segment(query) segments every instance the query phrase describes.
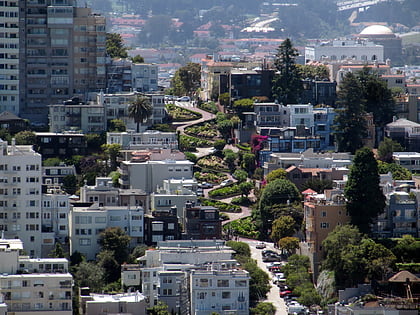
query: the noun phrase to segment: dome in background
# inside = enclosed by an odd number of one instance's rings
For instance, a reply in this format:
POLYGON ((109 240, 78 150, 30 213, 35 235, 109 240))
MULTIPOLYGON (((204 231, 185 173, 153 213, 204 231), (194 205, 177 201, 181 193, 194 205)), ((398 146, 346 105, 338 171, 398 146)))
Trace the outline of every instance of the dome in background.
POLYGON ((385 26, 381 25, 373 25, 366 27, 360 34, 360 35, 369 36, 395 36, 391 29, 385 26))

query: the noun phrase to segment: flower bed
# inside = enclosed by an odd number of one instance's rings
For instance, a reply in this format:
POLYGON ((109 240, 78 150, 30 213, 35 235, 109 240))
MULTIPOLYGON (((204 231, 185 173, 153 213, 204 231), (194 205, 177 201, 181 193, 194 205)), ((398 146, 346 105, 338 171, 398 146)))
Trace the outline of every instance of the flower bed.
POLYGON ((220 138, 221 136, 216 126, 212 123, 207 122, 202 125, 196 125, 188 127, 185 129, 185 133, 192 136, 201 137, 208 138, 206 139, 220 138))
POLYGON ((228 170, 228 167, 221 157, 214 155, 209 155, 211 156, 206 156, 198 160, 197 165, 198 165, 204 168, 207 168, 219 170, 228 170))
POLYGON ((241 189, 240 191, 239 185, 235 185, 231 186, 219 188, 209 191, 208 195, 212 198, 224 198, 234 196, 241 194, 241 189))
POLYGON ((253 221, 251 217, 248 217, 230 222, 224 225, 223 228, 226 231, 232 231, 235 235, 239 235, 247 238, 258 239, 259 237, 259 232, 253 221))
POLYGON ((176 106, 173 104, 166 104, 166 108, 173 121, 187 121, 200 119, 202 116, 201 114, 188 109, 176 106))
POLYGON ((208 182, 214 184, 219 184, 224 180, 228 178, 226 174, 219 172, 211 172, 202 170, 201 172, 195 172, 194 175, 198 182, 208 182))
POLYGON ((180 141, 179 146, 181 151, 188 151, 195 152, 197 147, 211 147, 213 143, 211 141, 194 137, 184 135, 180 135, 180 141))
POLYGON ((207 102, 199 105, 199 108, 208 112, 215 114, 218 112, 218 109, 215 103, 213 102, 207 102))
POLYGON ((220 211, 224 212, 237 213, 241 212, 241 207, 220 201, 201 198, 200 201, 202 206, 212 206, 218 208, 219 210, 220 211))

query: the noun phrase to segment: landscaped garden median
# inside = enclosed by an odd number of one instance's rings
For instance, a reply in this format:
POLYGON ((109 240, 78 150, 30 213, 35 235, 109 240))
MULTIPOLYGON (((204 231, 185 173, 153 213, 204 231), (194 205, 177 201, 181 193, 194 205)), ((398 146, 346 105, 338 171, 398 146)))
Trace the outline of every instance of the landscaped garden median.
POLYGON ((222 212, 237 213, 241 212, 241 207, 237 205, 234 205, 220 201, 216 200, 212 200, 203 198, 200 198, 201 205, 206 206, 212 206, 217 208, 222 212))
POLYGON ((208 193, 209 197, 214 198, 225 198, 233 196, 240 195, 241 194, 241 190, 239 186, 240 185, 233 185, 231 186, 218 188, 210 191, 208 193))
POLYGON ((172 119, 172 121, 180 122, 181 121, 187 121, 196 120, 202 118, 202 114, 193 111, 188 109, 177 106, 173 104, 166 104, 166 108, 168 112, 168 113, 172 119))

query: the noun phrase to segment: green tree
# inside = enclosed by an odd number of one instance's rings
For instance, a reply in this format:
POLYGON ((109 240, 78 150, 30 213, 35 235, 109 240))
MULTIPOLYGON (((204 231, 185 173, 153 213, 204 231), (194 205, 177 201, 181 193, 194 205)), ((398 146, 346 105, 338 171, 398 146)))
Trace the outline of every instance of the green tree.
POLYGON ((274 95, 278 101, 284 104, 294 104, 298 103, 299 97, 303 87, 299 70, 295 63, 297 55, 299 55, 297 49, 293 47, 291 40, 288 38, 279 46, 274 63, 277 72, 274 77, 272 90, 274 95))
POLYGON ((245 111, 253 111, 254 105, 254 101, 251 99, 242 99, 234 101, 233 106, 236 112, 241 113, 245 111))
POLYGON ((249 246, 248 243, 243 242, 231 241, 227 241, 225 245, 231 248, 236 252, 233 256, 238 262, 242 262, 247 260, 252 257, 251 256, 251 251, 249 246))
POLYGON ((108 131, 113 132, 125 132, 126 130, 126 126, 123 120, 119 119, 112 119, 109 124, 108 131))
POLYGON ((14 135, 14 137, 17 145, 34 145, 36 142, 36 136, 34 132, 30 131, 21 131, 14 135))
POLYGON ((276 309, 274 305, 272 303, 268 302, 259 302, 254 308, 250 308, 250 314, 253 315, 275 315, 276 311, 276 309))
POLYGON ((416 240, 412 235, 404 235, 399 239, 397 240, 397 244, 392 248, 392 252, 398 257, 398 261, 402 261, 404 263, 411 263, 409 262, 420 263, 420 240, 416 240))
POLYGON ((144 59, 141 55, 137 55, 133 57, 132 60, 133 63, 138 63, 136 64, 140 63, 144 63, 144 59))
POLYGON ((63 178, 62 187, 65 192, 71 195, 73 195, 76 193, 77 189, 77 178, 74 174, 70 174, 68 175, 67 175, 63 178))
POLYGON ((249 272, 250 277, 249 288, 249 293, 250 303, 255 302, 265 298, 267 294, 270 290, 269 278, 268 274, 258 267, 255 261, 249 259, 248 262, 244 263, 243 266, 244 269, 249 272))
POLYGON ((201 82, 201 68, 200 64, 191 62, 186 65, 178 69, 175 74, 172 80, 171 85, 174 89, 174 93, 177 95, 183 95, 188 94, 186 95, 192 96, 197 90, 200 86, 201 82))
POLYGON ((252 182, 244 181, 246 182, 242 182, 239 184, 239 188, 242 196, 248 197, 249 194, 254 187, 253 183, 252 182))
POLYGON ((128 109, 128 113, 129 117, 134 119, 134 120, 137 125, 136 131, 140 133, 140 123, 142 123, 148 118, 152 115, 153 108, 149 98, 145 96, 137 96, 135 100, 129 105, 128 109))
POLYGON ((392 163, 388 163, 378 160, 378 170, 379 174, 386 174, 389 172, 393 173, 392 174, 392 178, 395 180, 411 180, 412 178, 412 174, 409 170, 398 164, 392 163))
POLYGON ((127 49, 124 45, 123 40, 120 34, 116 33, 107 33, 106 36, 106 54, 112 58, 127 58, 128 54, 127 53, 127 49))
POLYGON ((281 250, 286 252, 289 255, 294 254, 299 247, 299 239, 295 237, 283 237, 278 241, 278 245, 281 250))
POLYGON ((147 314, 150 315, 170 315, 172 314, 168 311, 168 307, 163 301, 159 300, 157 304, 157 305, 147 309, 147 314))
POLYGON ((271 236, 270 236, 273 241, 273 242, 277 243, 282 239, 286 237, 291 237, 295 232, 295 220, 290 216, 285 215, 287 216, 282 216, 273 221, 272 227, 271 236))
POLYGON ((303 79, 318 80, 320 81, 325 79, 329 79, 329 69, 324 65, 298 65, 300 64, 296 65, 299 72, 300 77, 303 79))
POLYGON ((323 193, 325 189, 331 189, 333 188, 333 184, 332 180, 315 178, 312 178, 307 181, 302 185, 302 189, 311 189, 319 193, 323 193))
POLYGON ((105 144, 101 146, 102 149, 106 156, 106 159, 110 161, 110 167, 111 171, 115 171, 117 168, 117 159, 120 153, 121 149, 121 145, 116 143, 112 144, 105 144))
POLYGON ((229 169, 234 169, 235 167, 235 162, 237 158, 237 154, 231 150, 224 150, 223 153, 224 157, 224 161, 227 165, 229 169))
POLYGON ((287 177, 287 173, 284 169, 280 168, 275 170, 274 170, 268 173, 266 177, 267 184, 275 180, 276 179, 286 179, 287 177))
POLYGON ((382 128, 388 123, 391 122, 395 112, 395 102, 391 90, 387 87, 387 83, 371 68, 366 66, 356 74, 362 86, 362 98, 364 101, 364 108, 366 112, 373 113, 375 126, 382 128))
POLYGON ((220 94, 218 98, 219 100, 220 105, 224 106, 225 107, 229 105, 230 103, 230 94, 228 93, 223 93, 221 94, 220 94))
POLYGON ((253 173, 256 167, 256 158, 255 154, 251 153, 244 153, 242 157, 242 165, 241 163, 242 168, 250 174, 253 173))
POLYGON ((234 171, 233 176, 239 183, 245 182, 247 178, 247 174, 244 170, 238 169, 234 171))
POLYGON ((232 133, 233 125, 232 121, 228 119, 224 119, 226 120, 221 120, 217 121, 217 128, 221 134, 224 140, 226 140, 231 137, 232 133))
POLYGON ((371 150, 365 147, 357 151, 355 156, 348 176, 348 180, 344 190, 345 196, 347 200, 346 208, 351 217, 351 223, 359 228, 361 232, 366 233, 370 232, 370 225, 373 218, 377 217, 377 215, 383 212, 385 205, 385 198, 379 185, 380 182, 378 170, 378 165, 371 150))
POLYGON ((83 261, 76 267, 76 271, 73 273, 77 284, 80 287, 88 287, 94 292, 101 293, 103 288, 105 284, 104 279, 104 269, 96 264, 92 262, 87 262, 83 261))
POLYGON ((224 148, 226 144, 225 140, 219 139, 215 141, 213 145, 216 150, 223 150, 223 148, 224 148))
POLYGON ((388 163, 392 163, 393 161, 393 153, 396 152, 403 152, 404 150, 403 148, 398 142, 386 137, 385 137, 383 141, 379 143, 378 150, 378 155, 380 160, 388 163))
POLYGON ((65 257, 64 252, 62 245, 58 242, 56 242, 54 248, 49 255, 49 257, 56 258, 63 258, 65 257))
POLYGON ((109 227, 104 231, 100 234, 99 243, 103 251, 109 251, 114 253, 115 260, 121 265, 122 263, 126 262, 128 257, 129 251, 129 245, 131 238, 119 227, 109 227))
POLYGON ((103 134, 89 133, 91 134, 85 134, 85 138, 88 150, 91 154, 95 154, 99 153, 100 149, 101 149, 101 145, 106 143, 106 140, 105 133, 103 134))
POLYGON ((42 162, 43 166, 59 166, 61 162, 62 163, 61 159, 60 159, 56 157, 52 158, 50 158, 46 159, 42 162))
POLYGON ((366 122, 362 96, 360 92, 362 90, 362 86, 356 76, 352 73, 348 71, 339 87, 337 104, 341 107, 336 109, 337 114, 335 118, 335 136, 339 151, 344 152, 350 152, 353 154, 363 146, 363 139, 366 135, 366 122))
POLYGON ((104 272, 104 279, 107 284, 114 282, 119 280, 121 276, 120 264, 117 261, 114 256, 114 252, 109 250, 102 250, 102 251, 98 253, 97 257, 96 257, 98 265, 103 268, 104 272))

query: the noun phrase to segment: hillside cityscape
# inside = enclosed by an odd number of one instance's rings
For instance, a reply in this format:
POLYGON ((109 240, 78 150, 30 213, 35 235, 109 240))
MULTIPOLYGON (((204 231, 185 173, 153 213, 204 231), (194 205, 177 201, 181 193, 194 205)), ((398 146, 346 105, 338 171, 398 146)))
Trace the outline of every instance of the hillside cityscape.
POLYGON ((0 315, 171 315, 418 315, 420 306, 420 0, 284 0, 280 1, 196 0, 90 0, 83 3, 72 0, 0 0, 0 315))

